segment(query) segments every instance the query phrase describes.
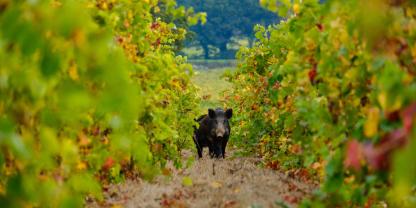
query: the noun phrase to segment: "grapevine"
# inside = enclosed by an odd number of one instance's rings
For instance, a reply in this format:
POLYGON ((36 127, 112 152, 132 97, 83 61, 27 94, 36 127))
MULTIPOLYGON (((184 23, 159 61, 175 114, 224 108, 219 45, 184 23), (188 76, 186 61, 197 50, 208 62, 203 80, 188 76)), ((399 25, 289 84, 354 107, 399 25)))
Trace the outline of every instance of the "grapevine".
MULTIPOLYGON (((86 196, 101 200, 103 187, 109 182, 118 182, 138 174, 146 179, 156 175, 169 159, 180 166, 179 151, 190 144, 182 141, 191 141, 192 124, 197 112, 198 101, 195 88, 189 80, 193 70, 183 57, 176 57, 173 51, 175 41, 183 39, 186 32, 173 24, 156 18, 152 15, 161 2, 155 1, 90 0, 86 1, 46 0, 40 1, 0 1, 0 59, 2 63, 0 69, 0 205, 8 207, 44 206, 57 207, 79 207, 83 205, 86 196)), ((190 20, 200 19, 198 14, 178 13, 189 16, 190 20)), ((175 6, 162 12, 177 13, 175 6)), ((176 5, 174 1, 165 0, 164 3, 176 5)))
POLYGON ((240 65, 239 69, 231 78, 235 86, 227 95, 230 99, 229 105, 238 111, 235 125, 240 126, 235 135, 236 143, 262 157, 265 165, 270 168, 287 170, 305 169, 311 177, 317 177, 322 184, 320 189, 312 199, 304 202, 303 207, 339 206, 370 207, 386 203, 393 206, 412 207, 414 195, 413 188, 415 172, 410 158, 414 156, 416 86, 414 45, 415 41, 415 5, 410 1, 330 1, 323 3, 314 0, 294 1, 260 1, 265 6, 287 18, 281 23, 267 27, 258 26, 255 30, 258 41, 253 48, 241 49, 239 53, 240 65))

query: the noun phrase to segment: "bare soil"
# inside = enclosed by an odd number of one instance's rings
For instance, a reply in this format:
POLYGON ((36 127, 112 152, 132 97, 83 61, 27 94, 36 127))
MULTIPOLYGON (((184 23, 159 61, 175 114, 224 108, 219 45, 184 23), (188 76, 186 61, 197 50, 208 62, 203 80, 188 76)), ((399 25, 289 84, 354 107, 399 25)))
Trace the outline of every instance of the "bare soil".
MULTIPOLYGON (((293 175, 274 170, 259 167, 260 160, 256 158, 252 157, 235 158, 231 157, 224 159, 211 159, 205 155, 202 159, 196 160, 192 166, 188 168, 179 170, 174 168, 170 168, 170 176, 158 176, 154 181, 150 182, 139 179, 126 181, 125 183, 116 185, 111 185, 105 193, 105 198, 104 202, 94 202, 87 205, 89 207, 129 207, 133 208, 140 207, 146 208, 161 207, 176 207, 180 208, 193 207, 201 208, 208 207, 222 207, 227 208, 236 207, 296 207, 299 202, 316 188, 316 183, 304 178, 298 178, 293 175), (188 178, 188 182, 184 182, 184 178, 188 178), (189 179, 191 179, 191 185, 189 179)), ((187 152, 184 157, 193 157, 193 153, 187 152)))

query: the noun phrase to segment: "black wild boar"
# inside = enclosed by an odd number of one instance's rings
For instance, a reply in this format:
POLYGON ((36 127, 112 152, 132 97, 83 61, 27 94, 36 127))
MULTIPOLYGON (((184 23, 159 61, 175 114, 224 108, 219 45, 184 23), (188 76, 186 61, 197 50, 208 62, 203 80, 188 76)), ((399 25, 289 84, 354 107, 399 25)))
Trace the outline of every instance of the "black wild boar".
POLYGON ((199 158, 202 158, 203 147, 208 147, 209 149, 210 156, 218 158, 222 157, 225 158, 225 151, 226 147, 229 137, 231 129, 228 121, 232 116, 233 112, 232 109, 228 109, 225 111, 219 108, 215 110, 211 109, 208 110, 208 115, 201 115, 198 119, 194 120, 199 123, 199 128, 195 128, 193 139, 195 143, 198 153, 199 158))

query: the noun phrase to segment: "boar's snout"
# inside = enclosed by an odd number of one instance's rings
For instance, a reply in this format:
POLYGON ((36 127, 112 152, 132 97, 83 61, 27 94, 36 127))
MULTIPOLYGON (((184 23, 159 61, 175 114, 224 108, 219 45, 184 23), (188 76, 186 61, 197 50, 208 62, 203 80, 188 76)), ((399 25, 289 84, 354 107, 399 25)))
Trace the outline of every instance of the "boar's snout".
POLYGON ((217 129, 216 135, 218 139, 221 139, 225 137, 225 133, 226 133, 224 129, 219 129, 218 131, 217 129))
POLYGON ((217 138, 224 137, 226 133, 226 128, 224 124, 224 122, 218 122, 218 125, 216 129, 216 134, 217 138))

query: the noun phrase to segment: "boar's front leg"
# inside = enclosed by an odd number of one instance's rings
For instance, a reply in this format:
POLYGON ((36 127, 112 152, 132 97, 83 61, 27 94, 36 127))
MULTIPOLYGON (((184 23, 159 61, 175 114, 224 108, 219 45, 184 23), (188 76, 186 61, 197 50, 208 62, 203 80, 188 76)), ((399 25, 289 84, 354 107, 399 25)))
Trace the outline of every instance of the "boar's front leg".
POLYGON ((194 134, 193 137, 194 142, 197 149, 199 159, 200 158, 202 158, 202 148, 199 143, 198 140, 197 136, 194 134))
POLYGON ((213 157, 217 158, 221 158, 222 156, 222 143, 219 141, 212 144, 212 154, 211 158, 213 157))
POLYGON ((209 154, 212 159, 214 156, 214 145, 211 143, 210 142, 208 146, 209 150, 209 154))
POLYGON ((198 156, 200 158, 202 158, 202 148, 197 148, 198 156))
POLYGON ((222 155, 224 159, 225 157, 225 152, 226 146, 228 142, 228 137, 226 140, 225 138, 223 142, 222 143, 222 155))

